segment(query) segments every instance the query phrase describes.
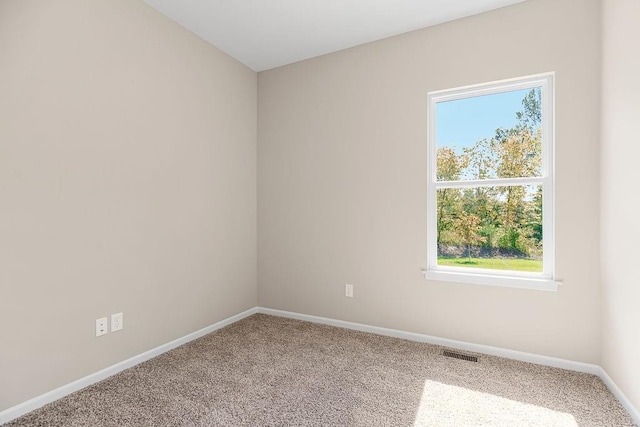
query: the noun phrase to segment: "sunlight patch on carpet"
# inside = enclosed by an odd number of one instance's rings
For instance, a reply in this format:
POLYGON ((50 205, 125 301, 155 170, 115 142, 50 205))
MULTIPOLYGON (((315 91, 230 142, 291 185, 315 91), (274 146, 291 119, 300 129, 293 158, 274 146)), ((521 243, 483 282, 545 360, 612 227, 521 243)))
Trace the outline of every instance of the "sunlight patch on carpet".
POLYGON ((428 380, 424 386, 419 408, 416 415, 414 426, 467 426, 490 425, 510 426, 539 425, 559 427, 577 427, 578 425, 573 415, 543 407, 516 401, 490 394, 428 380))

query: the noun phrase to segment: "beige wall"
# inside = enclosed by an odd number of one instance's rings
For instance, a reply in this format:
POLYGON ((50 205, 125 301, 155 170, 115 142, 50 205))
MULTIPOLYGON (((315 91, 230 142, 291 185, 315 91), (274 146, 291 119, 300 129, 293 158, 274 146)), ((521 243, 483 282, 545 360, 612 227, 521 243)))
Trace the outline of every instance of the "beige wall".
POLYGON ((283 309, 594 363, 601 363, 635 405, 640 408, 636 301, 640 300, 633 257, 640 232, 627 197, 635 193, 638 107, 633 95, 640 92, 636 18, 640 13, 636 0, 603 0, 603 11, 598 0, 536 0, 261 73, 257 82, 253 72, 138 1, 0 0, 0 411, 11 406, 256 305, 283 309), (557 270, 564 284, 558 293, 429 282, 420 273, 426 259, 426 95, 429 91, 548 71, 556 71, 557 270), (94 318, 125 312, 125 330, 95 339, 94 318), (602 161, 600 155, 600 29, 603 25, 602 161), (258 110, 258 212, 256 208, 256 106, 258 110), (260 289, 256 290, 256 213, 259 221, 258 268, 260 289), (344 283, 355 284, 355 299, 344 298, 344 283))
POLYGON ((256 305, 256 74, 139 1, 29 0, 0 0, 0 410, 6 408, 256 305), (98 338, 94 337, 94 319, 124 311, 125 330, 98 338))
POLYGON ((600 4, 597 0, 533 0, 517 5, 260 73, 258 77, 258 228, 258 302, 262 306, 334 318, 598 364, 600 355, 599 224, 599 150, 600 4), (549 71, 556 71, 557 274, 565 282, 558 293, 426 281, 421 272, 426 260, 426 95, 431 91, 549 71), (354 299, 344 298, 344 283, 354 283, 354 299))
POLYGON ((638 279, 638 262, 640 234, 640 225, 638 221, 638 170, 640 159, 640 105, 638 98, 640 91, 640 29, 637 22, 640 17, 640 3, 636 0, 603 0, 603 47, 602 136, 602 226, 601 230, 602 288, 603 319, 602 324, 602 364, 604 368, 635 406, 640 409, 640 308, 640 283, 638 279))

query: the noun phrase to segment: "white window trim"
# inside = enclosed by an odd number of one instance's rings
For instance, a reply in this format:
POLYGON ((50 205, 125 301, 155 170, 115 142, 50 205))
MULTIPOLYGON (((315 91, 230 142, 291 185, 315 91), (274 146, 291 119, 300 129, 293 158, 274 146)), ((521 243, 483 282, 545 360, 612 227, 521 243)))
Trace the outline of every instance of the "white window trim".
POLYGON ((428 93, 428 133, 427 194, 428 198, 427 219, 427 268, 423 270, 426 279, 430 280, 551 291, 557 291, 561 282, 555 279, 554 186, 554 83, 554 72, 447 90, 437 91, 428 93), (541 176, 529 178, 497 179, 456 181, 436 181, 436 103, 517 90, 534 88, 540 86, 542 94, 542 155, 541 176), (523 185, 543 185, 543 273, 535 273, 480 269, 437 265, 437 189, 486 186, 523 185))

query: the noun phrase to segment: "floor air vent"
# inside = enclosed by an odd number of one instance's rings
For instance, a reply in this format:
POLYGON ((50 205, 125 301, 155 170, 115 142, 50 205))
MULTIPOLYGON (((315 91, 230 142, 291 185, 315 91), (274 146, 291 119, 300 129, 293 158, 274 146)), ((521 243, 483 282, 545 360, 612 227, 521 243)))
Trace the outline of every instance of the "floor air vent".
POLYGON ((467 355, 450 351, 446 350, 445 349, 442 353, 443 356, 459 359, 474 362, 478 362, 478 357, 474 356, 467 355))

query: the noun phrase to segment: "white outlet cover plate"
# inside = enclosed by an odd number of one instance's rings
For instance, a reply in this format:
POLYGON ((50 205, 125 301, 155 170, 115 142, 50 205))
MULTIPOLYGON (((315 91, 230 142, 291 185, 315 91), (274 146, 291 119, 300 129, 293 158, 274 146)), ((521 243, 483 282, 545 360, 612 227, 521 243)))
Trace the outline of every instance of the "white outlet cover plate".
POLYGON ((345 296, 348 297, 353 297, 353 285, 351 284, 346 284, 345 287, 345 296))
POLYGON ((118 331, 123 329, 123 313, 117 313, 111 315, 111 331, 113 332, 118 331))

